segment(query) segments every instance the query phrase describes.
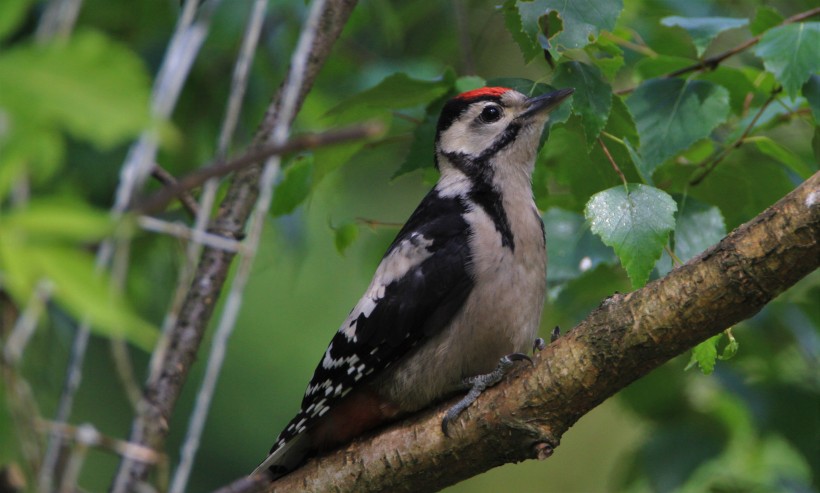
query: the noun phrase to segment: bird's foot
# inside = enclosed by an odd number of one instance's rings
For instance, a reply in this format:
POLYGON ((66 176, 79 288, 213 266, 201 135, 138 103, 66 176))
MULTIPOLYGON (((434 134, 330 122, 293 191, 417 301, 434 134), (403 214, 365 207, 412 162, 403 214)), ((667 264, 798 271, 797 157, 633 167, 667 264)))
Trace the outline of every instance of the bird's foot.
POLYGON ((472 405, 483 391, 501 381, 506 374, 516 361, 521 361, 525 360, 533 364, 532 358, 522 353, 512 353, 501 358, 496 368, 490 373, 478 375, 464 379, 461 384, 461 389, 469 389, 469 392, 459 402, 454 405, 446 412, 441 425, 443 433, 449 437, 448 430, 449 423, 456 419, 462 412, 472 405))
MULTIPOLYGON (((547 344, 543 338, 539 337, 535 339, 533 346, 533 353, 539 352, 546 348, 547 344)), ((560 334, 560 329, 557 325, 553 330, 550 335, 550 343, 555 342, 559 338, 560 334)))

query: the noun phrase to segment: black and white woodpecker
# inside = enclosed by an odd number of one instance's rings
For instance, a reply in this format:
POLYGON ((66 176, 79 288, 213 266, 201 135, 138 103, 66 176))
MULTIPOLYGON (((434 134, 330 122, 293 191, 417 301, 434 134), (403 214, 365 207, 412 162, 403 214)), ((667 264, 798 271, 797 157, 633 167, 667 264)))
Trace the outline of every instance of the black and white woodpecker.
POLYGON ((460 390, 471 392, 447 412, 442 425, 443 430, 488 387, 498 382, 514 360, 529 359, 521 353, 531 347, 536 338, 545 296, 546 258, 544 226, 533 199, 531 180, 540 137, 549 113, 574 92, 568 88, 531 98, 508 88, 487 87, 463 93, 446 102, 438 121, 434 155, 441 178, 409 218, 381 260, 370 286, 331 340, 307 388, 299 412, 279 435, 268 457, 253 473, 269 471, 274 480, 300 466, 310 455, 332 449, 381 424, 416 411, 460 390))

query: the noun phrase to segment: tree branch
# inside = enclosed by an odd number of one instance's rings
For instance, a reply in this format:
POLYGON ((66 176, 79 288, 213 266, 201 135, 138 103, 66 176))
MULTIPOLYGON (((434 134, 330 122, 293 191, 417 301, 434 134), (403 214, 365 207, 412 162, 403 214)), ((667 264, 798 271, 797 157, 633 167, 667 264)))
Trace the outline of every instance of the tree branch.
MULTIPOLYGON (((201 257, 193 280, 175 325, 169 332, 165 350, 158 359, 158 364, 149 377, 137 415, 133 421, 129 442, 161 450, 169 430, 169 424, 179 395, 198 350, 225 281, 235 253, 206 247, 201 257)), ((258 195, 261 163, 241 169, 235 174, 209 232, 233 239, 242 237, 245 225, 258 195)), ((342 0, 327 3, 321 18, 322 25, 313 43, 297 107, 303 102, 355 5, 357 0, 342 0)), ((118 471, 115 490, 134 491, 137 483, 145 479, 150 466, 142 462, 123 460, 118 471)), ((276 120, 281 101, 279 92, 270 106, 257 132, 253 147, 257 148, 265 143, 276 120)))
POLYGON ((570 426, 607 398, 675 356, 744 319, 749 318, 780 293, 820 266, 820 171, 780 201, 727 236, 721 242, 664 277, 635 292, 611 296, 574 329, 535 356, 535 368, 522 368, 510 378, 488 391, 451 426, 453 438, 445 438, 439 428, 446 404, 419 414, 311 462, 268 486, 256 478, 244 478, 218 491, 223 492, 321 492, 434 491, 503 464, 550 456, 570 426))

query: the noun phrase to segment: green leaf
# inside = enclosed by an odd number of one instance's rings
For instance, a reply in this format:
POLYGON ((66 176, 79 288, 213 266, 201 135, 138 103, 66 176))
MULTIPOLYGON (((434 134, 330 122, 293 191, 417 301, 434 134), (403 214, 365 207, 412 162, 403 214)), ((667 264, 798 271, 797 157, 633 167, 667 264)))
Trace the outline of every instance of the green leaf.
MULTIPOLYGON (((701 202, 689 196, 683 197, 677 196, 678 210, 673 240, 673 252, 682 262, 686 262, 721 240, 726 234, 726 228, 724 219, 718 207, 701 202)), ((664 252, 662 259, 658 262, 657 267, 659 274, 664 275, 671 271, 673 266, 671 258, 664 252)))
POLYGON ((641 145, 640 151, 648 169, 652 171, 664 161, 690 146, 698 140, 708 136, 715 127, 726 120, 729 110, 729 97, 727 89, 706 81, 675 79, 654 79, 642 83, 627 100, 627 104, 635 120, 640 137, 641 145))
POLYGON ((707 375, 711 374, 714 370, 717 358, 717 345, 723 334, 718 334, 697 345, 692 349, 692 353, 690 361, 686 368, 687 370, 697 364, 703 374, 707 375))
POLYGON ((631 144, 629 140, 625 137, 624 144, 629 154, 632 161, 644 182, 649 185, 653 185, 652 176, 654 169, 648 167, 643 159, 631 144))
POLYGON ((668 27, 676 26, 685 29, 694 43, 699 58, 711 43, 721 32, 745 26, 750 22, 746 19, 738 18, 716 17, 689 17, 671 16, 661 19, 661 24, 668 27))
POLYGON ((816 124, 820 124, 820 75, 812 74, 803 86, 802 91, 803 95, 808 102, 810 107, 816 124))
POLYGON ((350 123, 376 117, 398 108, 406 108, 425 105, 442 96, 452 89, 455 82, 455 76, 448 72, 445 76, 437 80, 424 80, 414 79, 403 73, 396 73, 387 77, 374 87, 357 94, 339 104, 328 112, 327 116, 334 118, 337 123, 350 123))
POLYGON ((304 155, 296 158, 284 171, 284 176, 281 182, 279 182, 275 189, 270 211, 271 215, 275 217, 291 213, 297 207, 308 197, 312 188, 312 182, 314 167, 314 160, 313 155, 304 155))
POLYGON ((552 284, 565 282, 576 278, 602 264, 615 264, 616 260, 611 248, 606 247, 599 238, 593 235, 587 226, 582 214, 552 207, 543 216, 547 238, 548 266, 549 282, 552 284))
POLYGON ((807 22, 785 25, 774 28, 766 32, 755 49, 755 54, 763 60, 765 69, 774 75, 783 86, 787 94, 792 98, 796 97, 800 88, 812 74, 820 73, 820 56, 818 56, 818 46, 820 46, 820 22, 807 22))
POLYGON ((621 185, 595 194, 588 203, 585 209, 585 217, 590 221, 592 232, 601 237, 604 243, 614 248, 633 285, 636 290, 645 284, 653 267, 661 255, 670 233, 675 227, 674 214, 677 208, 674 200, 666 193, 653 187, 639 184, 629 184, 629 192, 621 185))
POLYGON ((783 22, 784 18, 779 11, 772 7, 766 6, 758 6, 756 10, 755 15, 751 22, 749 27, 752 34, 757 36, 783 22))
POLYGON ((579 62, 572 61, 559 64, 557 68, 552 82, 556 87, 565 88, 571 87, 575 89, 572 101, 572 111, 581 117, 586 135, 588 145, 593 144, 606 124, 612 107, 612 90, 610 85, 604 80, 600 71, 597 67, 579 62))
POLYGON ((0 233, 24 235, 27 241, 43 241, 96 242, 111 234, 114 230, 115 225, 107 211, 95 209, 75 200, 46 199, 32 200, 23 208, 15 209, 4 217, 0 215, 0 233))
POLYGON ((535 0, 531 2, 519 0, 516 5, 520 13, 523 31, 528 34, 531 40, 537 41, 537 35, 541 33, 539 19, 543 16, 555 11, 563 22, 563 30, 557 33, 548 33, 551 44, 561 51, 568 49, 582 48, 595 41, 601 30, 612 30, 623 7, 623 0, 576 0, 569 2, 562 0, 535 0))
POLYGON ((624 58, 623 51, 615 42, 600 36, 595 43, 588 45, 585 49, 591 60, 601 71, 607 80, 613 79, 625 63, 624 58))
POLYGON ((424 120, 415 128, 411 145, 406 157, 401 166, 397 169, 392 177, 394 179, 407 173, 420 169, 431 167, 434 165, 434 156, 431 150, 435 139, 437 127, 438 111, 436 111, 434 115, 432 111, 428 110, 425 115, 424 120))
POLYGON ((461 93, 480 88, 484 87, 486 85, 486 81, 482 77, 476 76, 464 76, 458 78, 455 82, 454 86, 457 93, 461 93))
MULTIPOLYGON (((525 32, 522 22, 522 17, 516 4, 516 0, 506 0, 502 7, 506 29, 510 32, 513 39, 518 46, 526 63, 530 62, 541 54, 542 50, 535 38, 530 36, 530 33, 525 32)), ((529 28, 533 27, 530 23, 529 28)))
POLYGON ((79 31, 67 41, 43 45, 24 45, 11 49, 0 55, 0 106, 8 111, 14 124, 37 126, 56 126, 101 148, 108 148, 137 134, 149 124, 149 77, 141 60, 134 52, 99 33, 91 31, 79 31))
POLYGON ((343 255, 347 249, 356 239, 358 237, 359 231, 358 225, 354 222, 348 222, 334 228, 334 243, 338 252, 343 255))
POLYGON ((729 91, 731 109, 737 115, 742 115, 746 109, 747 99, 750 94, 755 94, 757 90, 745 71, 734 68, 721 65, 714 70, 699 75, 700 79, 714 83, 725 88, 729 91))
POLYGON ((30 6, 34 2, 31 0, 3 0, 0 4, 0 40, 2 40, 22 24, 25 15, 30 6))
POLYGON ((747 138, 747 142, 753 142, 761 152, 785 165, 793 171, 804 180, 809 178, 814 172, 799 156, 789 149, 768 137, 764 136, 755 136, 747 138))
POLYGON ((693 62, 691 58, 667 55, 659 55, 659 56, 643 58, 635 64, 635 69, 643 80, 661 77, 667 74, 691 65, 693 62))
POLYGON ((120 294, 114 292, 107 277, 95 273, 94 260, 90 254, 74 247, 24 243, 24 238, 14 235, 1 235, 0 240, 0 267, 5 273, 4 282, 12 296, 20 303, 26 303, 34 286, 42 280, 49 280, 54 286, 53 299, 78 320, 89 320, 93 331, 102 336, 112 338, 121 338, 148 352, 152 351, 157 335, 156 328, 139 317, 120 294))

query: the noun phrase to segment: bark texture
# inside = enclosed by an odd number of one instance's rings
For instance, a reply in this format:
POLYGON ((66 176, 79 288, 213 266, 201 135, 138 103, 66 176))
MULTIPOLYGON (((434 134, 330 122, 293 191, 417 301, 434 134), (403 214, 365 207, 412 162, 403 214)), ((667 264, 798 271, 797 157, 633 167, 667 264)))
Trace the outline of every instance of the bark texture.
POLYGON ((261 482, 245 480, 227 487, 222 491, 317 492, 412 492, 435 491, 505 463, 550 456, 569 427, 605 399, 673 357, 759 311, 769 301, 820 266, 820 172, 816 174, 791 193, 696 258, 636 292, 609 297, 580 324, 536 356, 534 368, 523 368, 486 393, 450 427, 452 438, 445 438, 439 426, 448 404, 432 409, 307 463, 304 467, 263 488, 261 482))

